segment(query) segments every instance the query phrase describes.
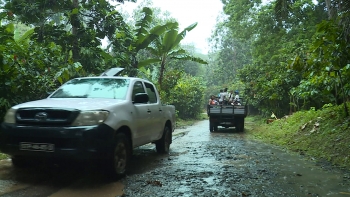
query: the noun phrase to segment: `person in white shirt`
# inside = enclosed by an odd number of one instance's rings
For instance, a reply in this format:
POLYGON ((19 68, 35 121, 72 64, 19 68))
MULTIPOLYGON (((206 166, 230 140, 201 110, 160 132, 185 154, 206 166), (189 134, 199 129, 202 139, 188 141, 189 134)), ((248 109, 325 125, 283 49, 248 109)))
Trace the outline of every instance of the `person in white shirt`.
POLYGON ((224 91, 226 94, 223 101, 223 104, 226 105, 228 104, 229 95, 228 88, 225 88, 224 91))
POLYGON ((233 90, 231 90, 228 94, 228 103, 231 104, 233 100, 234 96, 233 94, 233 90))
POLYGON ((236 105, 241 105, 239 95, 239 91, 237 90, 235 90, 235 96, 233 100, 233 104, 236 105))
POLYGON ((220 92, 219 97, 220 95, 219 100, 219 104, 223 104, 224 101, 227 95, 227 92, 225 92, 222 90, 220 90, 220 92))

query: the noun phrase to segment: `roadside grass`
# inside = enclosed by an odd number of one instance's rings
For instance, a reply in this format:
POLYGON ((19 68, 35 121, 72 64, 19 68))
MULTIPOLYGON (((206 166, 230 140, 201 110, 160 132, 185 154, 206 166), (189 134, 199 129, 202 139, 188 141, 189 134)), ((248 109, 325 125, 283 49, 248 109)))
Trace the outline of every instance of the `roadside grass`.
MULTIPOLYGON (((266 119, 262 119, 261 117, 250 117, 246 119, 254 123, 251 129, 247 129, 247 134, 252 137, 266 142, 282 146, 290 150, 298 152, 314 158, 321 161, 326 160, 333 164, 350 170, 350 117, 345 117, 344 105, 332 106, 319 110, 301 111, 297 112, 292 115, 276 120, 270 124, 266 124, 266 119)), ((349 107, 350 103, 347 104, 349 107)))
POLYGON ((0 160, 7 159, 9 158, 9 156, 5 154, 1 153, 0 154, 0 160))

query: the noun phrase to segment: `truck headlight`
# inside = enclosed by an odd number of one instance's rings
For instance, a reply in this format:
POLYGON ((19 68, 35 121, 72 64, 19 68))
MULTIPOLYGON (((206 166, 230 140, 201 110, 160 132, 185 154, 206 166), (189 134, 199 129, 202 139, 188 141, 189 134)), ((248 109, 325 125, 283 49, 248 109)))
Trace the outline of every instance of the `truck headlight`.
POLYGON ((109 112, 107 111, 82 111, 75 120, 72 124, 72 126, 88 126, 97 125, 103 123, 107 118, 109 114, 109 112))
POLYGON ((15 118, 16 112, 18 110, 11 108, 7 111, 7 112, 4 118, 4 122, 6 123, 10 123, 12 124, 16 123, 16 116, 15 118))

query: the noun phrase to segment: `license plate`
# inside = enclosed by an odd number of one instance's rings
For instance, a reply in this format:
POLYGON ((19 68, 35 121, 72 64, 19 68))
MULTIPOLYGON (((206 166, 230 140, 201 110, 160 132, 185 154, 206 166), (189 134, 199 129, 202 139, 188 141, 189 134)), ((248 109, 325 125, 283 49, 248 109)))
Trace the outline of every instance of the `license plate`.
POLYGON ((37 151, 50 152, 54 152, 55 147, 54 144, 44 143, 38 143, 24 142, 20 142, 20 147, 19 145, 20 150, 31 151, 37 151))

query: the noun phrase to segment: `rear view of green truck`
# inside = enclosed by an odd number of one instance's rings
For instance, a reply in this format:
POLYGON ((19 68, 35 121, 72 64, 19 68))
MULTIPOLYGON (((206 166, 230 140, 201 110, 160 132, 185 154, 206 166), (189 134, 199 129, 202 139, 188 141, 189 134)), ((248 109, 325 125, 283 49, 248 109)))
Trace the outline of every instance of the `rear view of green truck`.
POLYGON ((243 102, 242 98, 241 101, 240 105, 208 105, 207 107, 207 111, 209 118, 209 128, 210 132, 216 131, 218 130, 218 126, 221 126, 227 128, 231 127, 235 127, 238 132, 243 132, 244 130, 244 120, 247 115, 247 103, 243 102))

